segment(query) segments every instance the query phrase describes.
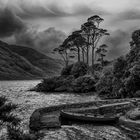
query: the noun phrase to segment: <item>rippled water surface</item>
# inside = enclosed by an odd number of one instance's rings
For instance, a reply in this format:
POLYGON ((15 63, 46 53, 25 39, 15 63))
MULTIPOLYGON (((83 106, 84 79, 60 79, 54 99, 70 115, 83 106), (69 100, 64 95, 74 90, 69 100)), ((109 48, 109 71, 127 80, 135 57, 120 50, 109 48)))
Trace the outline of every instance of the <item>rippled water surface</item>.
MULTIPOLYGON (((38 84, 41 81, 35 81, 31 80, 33 81, 0 81, 0 93, 1 95, 5 95, 8 99, 19 106, 15 113, 19 115, 22 120, 22 126, 25 130, 28 125, 29 119, 29 118, 33 111, 38 108, 53 105, 55 105, 67 103, 82 102, 87 101, 91 101, 95 100, 96 96, 87 95, 89 96, 83 96, 72 94, 60 93, 62 94, 55 93, 47 94, 34 92, 32 91, 27 91, 31 88, 38 84)), ((54 131, 47 131, 44 140, 61 140, 65 139, 76 140, 82 140, 80 139, 87 140, 93 140, 106 138, 106 139, 110 140, 114 139, 115 140, 121 140, 125 139, 125 137, 119 130, 114 127, 107 126, 103 126, 83 125, 74 125, 70 126, 65 126, 58 130, 54 131)))

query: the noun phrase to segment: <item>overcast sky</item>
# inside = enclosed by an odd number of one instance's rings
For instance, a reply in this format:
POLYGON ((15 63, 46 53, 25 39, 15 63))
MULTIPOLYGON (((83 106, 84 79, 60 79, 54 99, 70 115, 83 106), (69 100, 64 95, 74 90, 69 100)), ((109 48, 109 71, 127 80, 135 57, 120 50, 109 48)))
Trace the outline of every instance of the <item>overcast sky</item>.
POLYGON ((50 49, 54 44, 53 38, 57 38, 55 39, 56 45, 58 45, 65 37, 67 35, 75 29, 79 29, 81 24, 87 20, 87 18, 93 15, 98 15, 105 19, 101 26, 104 28, 108 29, 111 34, 110 38, 106 39, 110 46, 110 57, 114 57, 122 54, 127 52, 129 46, 130 36, 133 30, 139 29, 140 21, 140 0, 0 0, 0 38, 6 40, 10 42, 14 42, 20 44, 35 46, 36 48, 40 47, 40 49, 48 48, 50 49))

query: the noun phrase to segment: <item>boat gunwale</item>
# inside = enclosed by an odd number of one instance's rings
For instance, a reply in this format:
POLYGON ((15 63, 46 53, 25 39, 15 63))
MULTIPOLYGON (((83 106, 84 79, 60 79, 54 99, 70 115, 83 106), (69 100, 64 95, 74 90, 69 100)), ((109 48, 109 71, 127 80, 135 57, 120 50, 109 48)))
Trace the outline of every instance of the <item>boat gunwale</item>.
POLYGON ((96 115, 96 117, 93 115, 94 116, 90 115, 86 115, 78 113, 74 113, 68 112, 61 110, 60 114, 60 118, 69 119, 71 120, 72 119, 84 121, 91 121, 95 122, 98 121, 99 123, 99 121, 103 122, 108 121, 114 121, 114 122, 120 119, 119 118, 118 116, 110 117, 104 117, 100 118, 102 117, 97 117, 96 115))

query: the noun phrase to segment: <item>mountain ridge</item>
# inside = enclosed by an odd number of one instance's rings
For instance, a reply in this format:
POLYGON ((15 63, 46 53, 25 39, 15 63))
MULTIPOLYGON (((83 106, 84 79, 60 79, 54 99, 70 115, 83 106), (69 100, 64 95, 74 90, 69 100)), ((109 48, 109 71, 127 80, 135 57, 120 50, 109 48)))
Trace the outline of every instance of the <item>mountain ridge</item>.
POLYGON ((29 79, 43 78, 44 77, 54 75, 58 75, 61 69, 63 64, 62 63, 60 60, 56 60, 50 57, 45 55, 38 51, 28 47, 17 45, 10 45, 2 41, 0 41, 0 80, 4 80, 29 79))

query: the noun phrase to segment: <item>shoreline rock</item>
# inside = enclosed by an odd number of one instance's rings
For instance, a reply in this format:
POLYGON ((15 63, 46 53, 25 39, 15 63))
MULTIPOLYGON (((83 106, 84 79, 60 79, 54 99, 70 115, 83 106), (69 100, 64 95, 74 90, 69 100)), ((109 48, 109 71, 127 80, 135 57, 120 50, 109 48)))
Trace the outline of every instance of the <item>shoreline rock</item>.
MULTIPOLYGON (((101 107, 102 113, 104 113, 105 115, 106 111, 107 111, 108 113, 108 108, 107 110, 105 108, 112 107, 110 108, 114 108, 110 110, 112 110, 115 108, 117 111, 117 106, 119 106, 118 110, 121 112, 127 108, 129 109, 134 107, 133 106, 131 102, 132 99, 115 99, 113 100, 103 100, 88 102, 80 103, 64 104, 53 106, 42 108, 40 108, 34 111, 30 118, 30 129, 34 131, 38 131, 44 128, 46 129, 44 125, 45 121, 43 119, 46 117, 47 120, 47 115, 55 118, 55 122, 54 124, 58 124, 53 127, 57 128, 55 127, 60 128, 60 124, 56 122, 59 121, 59 114, 61 110, 66 109, 82 109, 80 110, 84 111, 83 108, 87 108, 87 109, 91 107, 101 107), (120 107, 121 105, 121 109, 120 111, 120 107), (124 105, 123 103, 124 101, 124 105), (114 103, 114 107, 113 105, 114 103)), ((137 99, 137 101, 140 101, 140 99, 137 99)), ((116 113, 120 113, 118 112, 116 111, 116 113)), ((90 109, 89 111, 91 111, 90 109)))

